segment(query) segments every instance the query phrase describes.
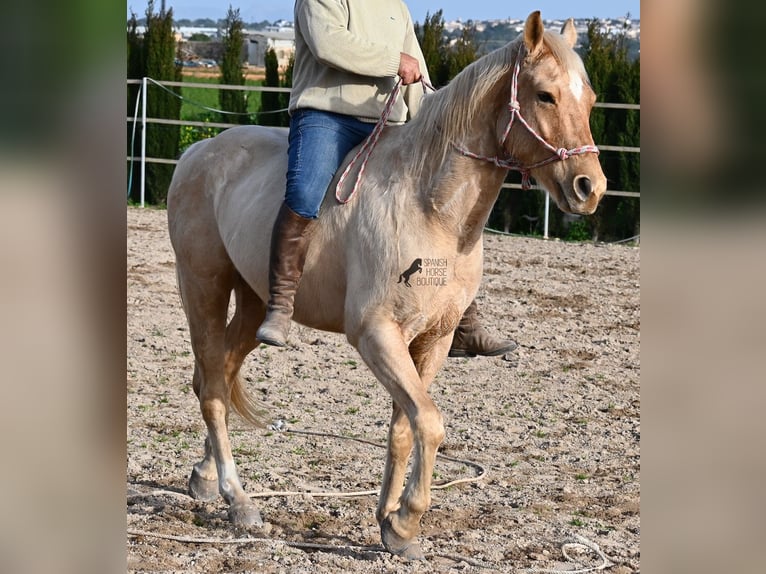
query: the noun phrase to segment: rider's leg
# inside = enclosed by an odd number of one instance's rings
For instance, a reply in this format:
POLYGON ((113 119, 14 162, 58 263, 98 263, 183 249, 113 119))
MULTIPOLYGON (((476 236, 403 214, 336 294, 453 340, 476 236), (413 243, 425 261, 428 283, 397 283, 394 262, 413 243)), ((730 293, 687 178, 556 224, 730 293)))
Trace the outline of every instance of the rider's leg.
POLYGON ((317 218, 328 186, 344 158, 351 149, 366 138, 375 126, 348 116, 314 110, 296 110, 291 119, 288 154, 287 191, 274 226, 270 251, 269 298, 266 316, 257 333, 257 338, 264 343, 277 346, 285 346, 293 311, 294 299, 302 274, 311 234, 311 222, 317 218))

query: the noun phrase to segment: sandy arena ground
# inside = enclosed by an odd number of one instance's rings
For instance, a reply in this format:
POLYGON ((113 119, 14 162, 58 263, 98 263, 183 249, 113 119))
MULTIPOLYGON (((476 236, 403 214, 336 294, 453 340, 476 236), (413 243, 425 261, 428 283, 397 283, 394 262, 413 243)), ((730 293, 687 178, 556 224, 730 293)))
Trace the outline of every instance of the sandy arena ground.
MULTIPOLYGON (((607 572, 621 574, 640 572, 640 348, 639 247, 585 244, 485 234, 485 274, 478 299, 485 324, 494 332, 516 339, 520 348, 504 358, 447 359, 432 388, 432 396, 445 417, 447 436, 439 452, 458 460, 437 459, 434 483, 469 479, 433 493, 433 504, 422 520, 421 543, 428 560, 412 564, 383 552, 374 515, 377 496, 366 494, 350 497, 299 495, 256 498, 266 525, 261 531, 245 532, 230 527, 223 501, 198 503, 184 494, 191 466, 201 458, 205 430, 191 383, 193 367, 188 329, 176 290, 173 256, 163 210, 128 208, 128 285, 127 572, 256 572, 260 573, 505 572, 575 568, 561 550, 580 565, 594 568, 603 563, 597 551, 562 545, 575 537, 597 546, 610 563, 607 572)), ((253 429, 233 415, 231 436, 240 475, 247 492, 288 491, 341 493, 377 490, 383 469, 385 440, 391 400, 344 337, 295 326, 287 349, 259 348, 249 356, 241 372, 251 391, 263 402, 276 429, 253 429)))

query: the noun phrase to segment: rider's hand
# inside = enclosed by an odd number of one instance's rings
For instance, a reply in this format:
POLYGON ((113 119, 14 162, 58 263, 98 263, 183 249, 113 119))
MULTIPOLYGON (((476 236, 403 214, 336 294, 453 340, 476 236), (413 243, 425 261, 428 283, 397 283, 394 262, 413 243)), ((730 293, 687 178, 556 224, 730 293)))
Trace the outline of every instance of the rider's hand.
POLYGON ((398 74, 402 79, 402 84, 406 85, 414 83, 421 80, 422 75, 420 69, 418 60, 415 58, 403 52, 400 55, 400 60, 398 74))

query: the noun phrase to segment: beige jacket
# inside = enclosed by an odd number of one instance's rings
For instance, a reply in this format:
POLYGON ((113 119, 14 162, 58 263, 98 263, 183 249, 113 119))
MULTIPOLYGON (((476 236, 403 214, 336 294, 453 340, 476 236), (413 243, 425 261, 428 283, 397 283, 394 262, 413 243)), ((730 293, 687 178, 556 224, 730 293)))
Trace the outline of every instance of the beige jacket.
MULTIPOLYGON (((354 116, 364 121, 375 122, 380 118, 387 99, 395 84, 401 51, 418 59, 424 79, 429 80, 422 52, 415 35, 409 10, 401 0, 295 0, 295 34, 296 50, 292 89, 289 104, 290 113, 300 108, 310 108, 354 116)), ((417 112, 423 93, 422 83, 417 83, 403 88, 403 97, 399 97, 389 117, 389 123, 404 123, 417 112)))

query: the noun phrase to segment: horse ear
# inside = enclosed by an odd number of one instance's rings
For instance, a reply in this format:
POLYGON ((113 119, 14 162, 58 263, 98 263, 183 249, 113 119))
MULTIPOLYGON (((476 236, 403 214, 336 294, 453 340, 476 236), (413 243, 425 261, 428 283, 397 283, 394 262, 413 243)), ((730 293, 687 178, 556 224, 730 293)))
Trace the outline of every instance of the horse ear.
POLYGON ((574 46, 577 40, 577 32, 572 18, 569 18, 563 26, 561 30, 561 34, 564 38, 570 48, 574 48, 574 46))
POLYGON ((540 47, 542 45, 544 30, 539 10, 531 13, 526 20, 524 30, 524 39, 527 50, 529 54, 534 54, 540 47))

